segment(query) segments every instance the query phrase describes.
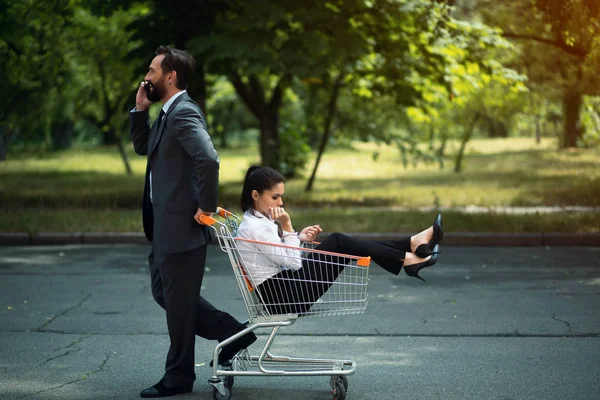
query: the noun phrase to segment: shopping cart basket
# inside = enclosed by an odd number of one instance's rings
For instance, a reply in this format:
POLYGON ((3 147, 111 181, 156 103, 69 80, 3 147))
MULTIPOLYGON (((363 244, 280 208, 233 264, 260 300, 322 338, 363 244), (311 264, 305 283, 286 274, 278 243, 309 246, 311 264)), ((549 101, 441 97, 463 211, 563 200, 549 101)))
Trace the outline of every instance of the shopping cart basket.
POLYGON ((217 360, 222 347, 259 328, 271 328, 270 334, 258 356, 251 356, 247 350, 243 350, 233 357, 231 365, 223 366, 214 361, 209 382, 213 387, 213 400, 229 400, 235 376, 330 376, 331 392, 335 400, 345 400, 348 386, 347 376, 355 373, 356 363, 350 360, 299 358, 275 355, 269 351, 280 328, 293 325, 298 319, 308 317, 322 317, 363 313, 367 305, 368 269, 371 258, 321 251, 315 248, 319 243, 305 243, 300 247, 296 247, 249 240, 236 237, 240 219, 229 211, 219 208, 217 214, 224 220, 220 221, 206 215, 200 216, 200 222, 210 226, 215 230, 220 247, 228 256, 249 316, 247 328, 219 343, 214 350, 213 360, 217 360), (315 263, 317 274, 307 274, 292 278, 280 277, 277 287, 280 291, 275 291, 263 283, 259 285, 261 272, 253 262, 266 256, 290 262, 315 263), (295 290, 294 294, 286 293, 281 288, 295 290), (253 270, 246 267, 253 264, 253 270))

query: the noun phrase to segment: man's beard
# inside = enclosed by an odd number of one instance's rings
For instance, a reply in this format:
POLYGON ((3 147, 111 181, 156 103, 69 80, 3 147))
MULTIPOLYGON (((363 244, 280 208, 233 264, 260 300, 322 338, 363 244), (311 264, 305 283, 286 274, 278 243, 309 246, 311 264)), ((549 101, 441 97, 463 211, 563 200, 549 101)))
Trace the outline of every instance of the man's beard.
POLYGON ((160 100, 164 97, 165 92, 164 88, 159 85, 156 85, 149 81, 147 81, 144 87, 146 91, 146 96, 149 101, 153 103, 156 102, 160 100))

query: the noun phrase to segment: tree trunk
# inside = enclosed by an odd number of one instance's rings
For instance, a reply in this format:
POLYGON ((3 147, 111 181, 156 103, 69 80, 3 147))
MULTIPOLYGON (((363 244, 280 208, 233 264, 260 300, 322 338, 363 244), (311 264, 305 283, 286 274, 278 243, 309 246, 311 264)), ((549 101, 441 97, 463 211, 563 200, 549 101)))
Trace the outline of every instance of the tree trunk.
POLYGON ((236 104, 232 101, 230 101, 227 110, 226 118, 224 122, 224 128, 220 138, 221 147, 225 149, 230 147, 229 140, 229 135, 231 131, 231 123, 234 113, 235 106, 236 104))
POLYGON ((317 122, 318 118, 316 117, 318 112, 317 110, 319 106, 319 97, 318 99, 319 87, 313 84, 309 84, 308 90, 308 94, 307 99, 305 103, 305 113, 307 117, 306 125, 307 129, 307 134, 309 146, 313 149, 318 149, 319 139, 319 131, 317 126, 317 122))
POLYGON ((72 141, 74 134, 74 125, 73 121, 65 119, 61 121, 54 121, 51 126, 50 131, 52 150, 55 151, 67 149, 71 147, 72 141))
MULTIPOLYGON (((114 128, 112 127, 111 122, 109 117, 105 117, 103 121, 95 121, 98 125, 103 127, 102 130, 103 138, 110 137, 114 138, 114 143, 110 143, 116 145, 122 160, 127 174, 132 176, 132 171, 126 150, 123 144, 121 139, 114 128)), ((107 115, 112 115, 113 111, 109 106, 107 109, 107 115)), ((119 109, 116 106, 115 109, 119 109)))
POLYGON ((429 144, 429 149, 430 151, 434 149, 434 142, 435 134, 435 130, 433 122, 431 122, 429 128, 429 136, 428 140, 429 144))
POLYGON ((508 131, 504 123, 495 119, 490 117, 486 117, 488 125, 488 137, 493 138, 500 138, 498 137, 504 138, 508 137, 508 131))
POLYGON ((103 120, 101 121, 99 125, 102 135, 102 145, 113 145, 118 143, 120 139, 117 135, 115 130, 111 123, 111 117, 116 108, 111 107, 110 97, 109 94, 110 90, 107 86, 108 76, 105 70, 105 66, 102 59, 97 59, 96 62, 100 78, 100 89, 102 96, 102 105, 104 112, 103 120))
POLYGON ((331 134, 331 128, 335 114, 337 105, 337 101, 342 84, 342 73, 340 73, 335 81, 328 107, 324 125, 323 134, 321 139, 317 156, 314 167, 305 189, 307 192, 312 190, 316 177, 316 173, 330 136, 331 134))
POLYGON ((454 172, 456 173, 460 173, 462 169, 462 162, 464 155, 465 150, 468 142, 472 136, 472 134, 477 123, 481 116, 479 113, 476 113, 466 130, 465 130, 464 134, 459 151, 456 158, 454 172))
POLYGON ((260 146, 261 164, 271 167, 275 169, 279 169, 280 155, 280 144, 278 130, 278 110, 273 113, 268 113, 260 117, 260 146))
POLYGON ((448 139, 447 136, 444 135, 441 140, 441 143, 439 148, 437 152, 437 156, 440 170, 443 170, 445 165, 444 164, 444 159, 446 147, 448 139))
POLYGON ((132 171, 127 153, 122 141, 119 137, 117 140, 117 146, 122 159, 124 163, 127 175, 133 175, 132 171))
POLYGON ((6 159, 6 150, 4 138, 3 128, 1 126, 0 128, 0 162, 5 161, 6 159))
POLYGON ((264 90, 260 81, 256 75, 250 75, 248 78, 248 84, 244 82, 239 74, 233 73, 229 78, 237 93, 249 110, 259 120, 260 134, 260 143, 261 163, 276 169, 280 168, 280 144, 278 128, 279 128, 279 112, 282 105, 284 92, 289 83, 291 76, 287 74, 280 78, 272 93, 271 97, 268 102, 265 98, 264 90))
POLYGON ((536 135, 536 144, 538 144, 538 146, 541 142, 541 129, 540 122, 541 118, 539 114, 538 113, 535 117, 536 135))
POLYGON ((541 129, 541 137, 547 137, 547 122, 544 120, 542 120, 540 125, 541 129))
POLYGON ((564 127, 562 144, 562 148, 576 147, 578 141, 582 136, 582 128, 580 122, 580 116, 583 98, 581 93, 574 91, 568 91, 564 94, 563 101, 563 109, 564 127))

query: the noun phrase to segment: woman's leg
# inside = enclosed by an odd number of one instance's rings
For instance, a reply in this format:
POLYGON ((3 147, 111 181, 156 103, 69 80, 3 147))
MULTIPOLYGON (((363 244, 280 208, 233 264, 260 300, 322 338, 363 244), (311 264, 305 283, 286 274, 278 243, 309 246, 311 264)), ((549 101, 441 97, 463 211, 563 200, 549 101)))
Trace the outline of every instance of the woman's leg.
MULTIPOLYGON (((293 271, 287 270, 281 272, 259 285, 258 289, 268 310, 273 314, 292 313, 304 313, 328 290, 350 261, 350 259, 345 257, 319 253, 310 253, 308 257, 303 260, 303 267, 299 270, 293 271)), ((406 252, 397 248, 406 245, 410 246, 410 238, 399 241, 390 241, 390 247, 380 242, 356 239, 340 233, 332 233, 317 248, 317 250, 359 256, 370 256, 374 262, 391 273, 398 275, 402 267, 406 252)))
POLYGON ((414 249, 411 248, 411 237, 407 237, 409 238, 405 238, 398 240, 393 240, 373 241, 387 247, 393 248, 402 251, 406 252, 410 252, 414 249))
POLYGON ((307 291, 306 289, 307 281, 298 272, 304 269, 304 267, 298 271, 285 270, 277 274, 257 286, 257 290, 262 299, 263 303, 271 314, 284 314, 288 313, 301 314, 307 311, 314 302, 311 297, 306 295, 307 291))
POLYGON ((375 241, 356 239, 340 233, 333 233, 316 248, 319 250, 348 254, 358 256, 370 256, 374 262, 391 273, 398 275, 402 267, 406 252, 410 252, 410 238, 403 239, 399 241, 375 241))
POLYGON ((433 228, 432 226, 413 236, 397 240, 376 241, 376 242, 385 246, 390 247, 406 252, 410 252, 414 253, 417 247, 422 244, 426 244, 432 239, 433 235, 433 228))
MULTIPOLYGON (((305 313, 331 286, 351 259, 339 256, 318 253, 311 253, 302 261, 303 267, 295 271, 287 270, 281 272, 259 285, 258 289, 265 305, 271 314, 294 313, 305 313)), ((334 233, 322 242, 316 249, 325 251, 356 255, 368 255, 366 254, 356 254, 350 251, 343 251, 349 248, 345 244, 351 239, 342 234, 334 233)), ((386 250, 385 246, 380 246, 386 250)))

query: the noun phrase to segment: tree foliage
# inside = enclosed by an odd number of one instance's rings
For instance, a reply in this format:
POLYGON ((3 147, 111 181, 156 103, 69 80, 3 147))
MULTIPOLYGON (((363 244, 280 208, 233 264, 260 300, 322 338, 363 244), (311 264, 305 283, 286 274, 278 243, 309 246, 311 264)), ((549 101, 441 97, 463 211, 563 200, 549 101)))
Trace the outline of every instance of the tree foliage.
POLYGON ((598 2, 589 0, 535 0, 531 1, 515 0, 496 2, 489 0, 481 0, 479 4, 481 12, 487 21, 502 28, 504 37, 518 41, 522 49, 520 56, 515 62, 520 70, 529 76, 531 89, 537 93, 541 92, 546 96, 557 98, 563 105, 563 130, 562 147, 573 147, 580 143, 584 132, 580 121, 584 95, 600 95, 600 81, 597 76, 597 71, 600 66, 599 52, 600 12, 598 2))
POLYGON ((597 95, 600 89, 599 5, 593 0, 458 0, 454 1, 410 0, 178 0, 167 2, 154 0, 0 0, 0 82, 8 93, 0 102, 0 157, 3 153, 2 134, 14 140, 32 139, 45 143, 47 148, 67 145, 75 126, 85 120, 97 126, 103 143, 116 143, 128 168, 122 141, 127 125, 127 107, 158 45, 170 45, 189 50, 197 59, 197 76, 189 92, 207 113, 211 132, 224 148, 228 145, 228 132, 259 129, 261 163, 277 167, 289 176, 298 175, 306 166, 309 151, 316 153, 306 187, 311 190, 321 159, 330 144, 359 139, 397 144, 404 164, 421 161, 442 163, 449 138, 461 141, 454 167, 459 172, 465 147, 472 134, 509 135, 517 118, 522 126, 524 113, 539 139, 545 122, 554 123, 563 115, 565 146, 596 144, 597 95))
MULTIPOLYGON (((227 75, 244 103, 257 120, 261 131, 261 155, 263 162, 276 167, 280 166, 280 152, 279 117, 287 89, 302 84, 301 92, 306 96, 306 129, 315 144, 315 132, 321 132, 319 157, 335 127, 339 99, 349 95, 366 102, 377 102, 379 98, 391 99, 397 114, 402 114, 401 108, 420 102, 428 88, 434 85, 452 93, 453 66, 465 62, 483 63, 489 56, 489 50, 503 43, 497 32, 483 25, 459 21, 451 17, 445 4, 419 0, 329 1, 300 2, 287 0, 271 1, 259 0, 239 2, 231 0, 217 17, 209 37, 198 37, 190 42, 190 47, 195 53, 204 54, 210 71, 227 75)), ((390 141, 387 130, 371 130, 374 137, 390 141)), ((354 128, 365 138, 365 131, 354 128)), ((491 62, 486 68, 497 68, 491 62)))
POLYGON ((143 5, 108 10, 106 15, 94 14, 93 10, 103 13, 102 2, 91 2, 59 0, 22 1, 18 0, 3 0, 1 17, 0 62, 0 82, 7 91, 0 102, 0 119, 12 140, 32 138, 45 141, 47 146, 68 145, 74 124, 82 120, 90 120, 101 130, 104 144, 117 144, 123 157, 127 171, 131 173, 121 141, 126 121, 125 104, 134 86, 134 68, 140 61, 131 58, 130 53, 141 44, 133 40, 127 26, 149 10, 143 5))
POLYGON ((68 42, 69 20, 73 13, 72 1, 64 0, 3 0, 0 4, 0 81, 4 94, 0 100, 0 130, 9 136, 39 137, 47 142, 51 141, 50 132, 53 122, 73 119, 73 110, 66 101, 69 97, 68 89, 72 78, 69 68, 67 55, 62 50, 68 42))

